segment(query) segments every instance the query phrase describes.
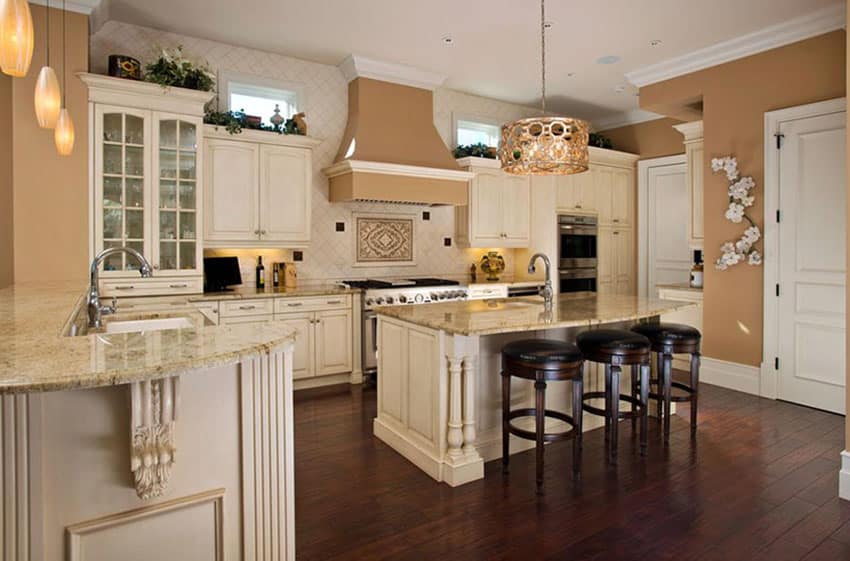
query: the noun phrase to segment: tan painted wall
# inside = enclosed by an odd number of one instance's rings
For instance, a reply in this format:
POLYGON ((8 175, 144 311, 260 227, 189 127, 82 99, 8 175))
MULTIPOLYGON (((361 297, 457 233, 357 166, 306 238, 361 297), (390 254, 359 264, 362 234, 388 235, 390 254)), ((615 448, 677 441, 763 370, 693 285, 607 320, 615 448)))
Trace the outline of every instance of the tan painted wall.
MULTIPOLYGON (((719 247, 724 241, 738 239, 744 227, 728 222, 723 215, 728 203, 724 176, 711 174, 710 158, 732 154, 737 156, 742 173, 752 176, 756 183, 756 203, 750 210, 758 225, 763 225, 763 132, 765 112, 844 96, 846 85, 845 31, 841 30, 694 73, 641 88, 640 101, 642 108, 670 116, 683 114, 676 108, 702 99, 705 140, 705 261, 711 265, 719 255, 719 247)), ((705 272, 704 353, 709 357, 750 365, 759 365, 762 359, 763 287, 763 269, 743 264, 721 273, 709 265, 705 272)))
POLYGON ((12 163, 13 159, 12 146, 12 78, 0 73, 0 288, 10 285, 14 279, 13 197, 12 178, 12 163))
POLYGON ((641 123, 600 131, 601 134, 610 138, 615 149, 640 155, 641 159, 648 159, 685 153, 684 152, 683 136, 672 127, 681 122, 677 119, 667 118, 662 118, 641 123))
MULTIPOLYGON (((38 128, 33 107, 33 94, 37 75, 45 60, 45 28, 46 10, 43 6, 32 5, 36 42, 32 66, 26 77, 12 81, 12 122, 14 149, 13 182, 14 196, 14 267, 15 283, 43 279, 85 279, 88 257, 88 245, 87 90, 74 73, 88 70, 88 17, 69 12, 67 16, 67 104, 74 122, 76 134, 75 150, 71 156, 63 157, 56 153, 52 131, 38 128)), ((60 10, 51 10, 51 64, 62 79, 62 16, 60 10)))

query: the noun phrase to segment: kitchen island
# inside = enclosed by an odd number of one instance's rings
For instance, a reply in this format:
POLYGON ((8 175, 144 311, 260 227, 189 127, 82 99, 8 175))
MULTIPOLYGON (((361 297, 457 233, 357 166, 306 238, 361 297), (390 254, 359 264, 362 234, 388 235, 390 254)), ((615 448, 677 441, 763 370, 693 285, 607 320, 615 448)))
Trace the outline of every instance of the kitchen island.
MULTIPOLYGON (((411 306, 378 307, 378 413, 373 425, 374 434, 436 480, 455 486, 483 478, 483 462, 501 457, 501 409, 500 350, 508 342, 529 338, 546 338, 573 341, 578 332, 601 327, 627 327, 639 321, 657 321, 658 316, 693 304, 626 295, 604 295, 582 296, 562 295, 555 298, 553 309, 547 313, 540 296, 491 300, 461 301, 411 306)), ((547 408, 569 412, 571 400, 569 384, 551 383, 547 394, 547 408)), ((514 380, 511 407, 532 407, 534 386, 528 381, 514 380)), ((596 367, 589 365, 585 372, 585 391, 602 389, 604 378, 596 367)), ((511 438, 511 454, 533 447, 535 442, 511 438)), ((584 431, 602 426, 603 420, 595 416, 585 416, 584 431)), ((547 418, 547 430, 562 430, 556 421, 547 418)), ((623 375, 625 388, 630 377, 623 375)))
POLYGON ((119 299, 117 314, 104 316, 103 328, 88 330, 82 283, 48 283, 15 286, 0 290, 0 520, 0 560, 42 559, 47 561, 101 559, 143 560, 158 559, 294 559, 292 364, 294 330, 279 322, 225 326, 213 326, 187 298, 182 303, 171 298, 164 309, 123 307, 119 299))

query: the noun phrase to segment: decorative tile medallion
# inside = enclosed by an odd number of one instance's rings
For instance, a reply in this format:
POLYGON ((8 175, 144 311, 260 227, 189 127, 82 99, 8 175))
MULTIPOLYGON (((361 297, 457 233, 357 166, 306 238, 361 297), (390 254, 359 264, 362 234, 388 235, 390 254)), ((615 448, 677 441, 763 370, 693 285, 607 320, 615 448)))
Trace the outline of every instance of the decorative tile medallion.
POLYGON ((355 260, 358 265, 415 265, 414 250, 414 230, 415 224, 413 215, 362 215, 354 214, 356 237, 356 251, 355 260))

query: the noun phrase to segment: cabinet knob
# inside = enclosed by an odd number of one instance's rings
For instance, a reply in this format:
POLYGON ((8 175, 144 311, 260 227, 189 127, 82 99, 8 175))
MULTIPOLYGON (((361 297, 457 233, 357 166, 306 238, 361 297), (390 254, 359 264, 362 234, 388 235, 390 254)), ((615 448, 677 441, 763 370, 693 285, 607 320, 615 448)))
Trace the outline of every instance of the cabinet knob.
POLYGON ((264 229, 260 231, 261 235, 266 235, 267 233, 268 232, 264 229))
POLYGON ((580 209, 582 208, 582 205, 581 204, 577 204, 576 203, 575 208, 580 209))

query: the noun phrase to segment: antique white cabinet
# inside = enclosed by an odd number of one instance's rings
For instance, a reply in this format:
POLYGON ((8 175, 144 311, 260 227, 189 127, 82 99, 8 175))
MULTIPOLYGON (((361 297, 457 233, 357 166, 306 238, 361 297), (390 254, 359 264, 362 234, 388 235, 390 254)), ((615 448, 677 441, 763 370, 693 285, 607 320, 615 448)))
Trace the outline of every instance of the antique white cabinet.
POLYGON ((240 134, 230 135, 224 128, 207 125, 204 129, 206 156, 204 183, 205 207, 204 242, 209 247, 288 247, 297 248, 309 245, 311 232, 312 150, 321 141, 302 136, 243 130, 240 134))
POLYGON ((704 241, 703 212, 704 155, 703 120, 673 126, 677 130, 683 134, 687 164, 687 178, 689 205, 689 217, 688 226, 689 246, 693 249, 702 249, 704 241))
POLYGON ((529 246, 531 234, 531 205, 530 178, 526 176, 515 176, 502 172, 498 160, 468 157, 457 160, 460 166, 475 174, 469 185, 469 205, 456 207, 457 244, 467 247, 478 247, 525 248, 529 246))
POLYGON ((633 226, 635 222, 636 170, 635 168, 638 156, 633 154, 591 147, 589 170, 583 173, 556 177, 557 191, 557 205, 559 213, 570 213, 598 215, 599 225, 620 226, 633 226))
POLYGON ((199 233, 202 223, 202 195, 199 186, 202 180, 203 152, 201 139, 203 106, 214 94, 178 88, 165 89, 157 85, 82 73, 78 75, 88 87, 91 128, 90 142, 91 220, 90 252, 92 257, 103 249, 124 246, 136 249, 145 256, 154 268, 154 277, 145 279, 139 276, 137 263, 125 254, 112 255, 103 262, 101 275, 101 292, 106 295, 126 296, 200 292, 202 288, 202 245, 199 233))
POLYGON ((350 297, 327 297, 296 299, 291 298, 281 299, 276 302, 275 321, 281 321, 294 328, 298 333, 295 346, 293 374, 294 379, 301 379, 347 373, 353 370, 353 317, 350 297), (292 312, 296 309, 304 311, 292 312))

